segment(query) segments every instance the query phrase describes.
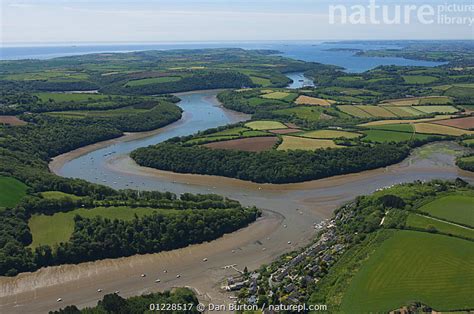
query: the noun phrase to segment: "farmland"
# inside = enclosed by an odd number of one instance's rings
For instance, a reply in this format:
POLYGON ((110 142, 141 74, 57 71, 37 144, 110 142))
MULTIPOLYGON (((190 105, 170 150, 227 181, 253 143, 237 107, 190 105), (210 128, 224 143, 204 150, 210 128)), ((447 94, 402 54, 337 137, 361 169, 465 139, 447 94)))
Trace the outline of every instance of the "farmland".
POLYGON ((0 176, 0 207, 12 207, 16 205, 26 194, 27 186, 21 182, 15 179, 10 177, 0 176))
POLYGON ((407 219, 406 225, 411 228, 421 229, 429 232, 430 231, 436 230, 437 232, 449 235, 453 235, 474 240, 474 229, 469 228, 462 226, 457 226, 453 224, 448 222, 442 221, 438 219, 426 216, 415 214, 410 214, 407 219))
POLYGON ((30 247, 34 248, 40 245, 48 245, 53 246, 62 242, 67 242, 69 239, 74 229, 74 217, 77 215, 84 217, 90 218, 99 216, 104 218, 130 221, 134 219, 135 215, 140 216, 150 215, 157 210, 149 208, 110 207, 98 207, 93 209, 78 209, 71 211, 62 213, 57 213, 51 216, 43 215, 36 215, 31 218, 28 223, 33 237, 33 241, 30 247))
POLYGON ((435 200, 419 208, 419 211, 426 213, 432 216, 457 223, 464 224, 469 226, 474 227, 474 195, 464 195, 460 194, 458 195, 451 195, 442 197, 435 200))
POLYGON ((329 106, 334 103, 336 103, 334 101, 320 98, 305 96, 306 95, 301 95, 296 99, 295 103, 301 105, 314 105, 325 106, 329 106))
POLYGON ((335 148, 340 147, 331 140, 312 139, 293 136, 282 136, 283 142, 278 146, 277 150, 312 150, 328 148, 335 148))
POLYGON ((469 131, 443 125, 434 124, 430 123, 417 123, 413 125, 415 125, 415 129, 417 133, 434 134, 449 135, 456 136, 460 136, 466 134, 474 134, 474 131, 469 131))
POLYGON ((303 137, 314 138, 325 139, 344 138, 357 138, 361 136, 363 136, 359 133, 336 130, 318 130, 316 131, 309 131, 301 134, 299 135, 303 137))
POLYGON ((462 118, 445 120, 434 122, 437 124, 459 128, 468 130, 469 129, 474 129, 474 116, 469 116, 471 117, 466 117, 462 118))
POLYGON ((251 121, 253 122, 246 123, 245 126, 255 130, 266 130, 281 129, 285 129, 288 127, 287 126, 280 122, 274 121, 251 121))
POLYGON ((363 263, 361 268, 353 278, 343 298, 341 307, 344 312, 385 312, 397 309, 415 300, 428 304, 438 311, 447 311, 457 309, 469 309, 474 307, 474 301, 470 296, 474 293, 472 283, 474 279, 474 270, 471 266, 474 262, 474 247, 470 241, 438 235, 411 231, 397 231, 393 236, 383 242, 379 248, 363 263))
POLYGON ((412 75, 408 76, 403 76, 403 78, 407 84, 427 84, 432 83, 438 80, 436 77, 430 76, 415 75, 412 75))

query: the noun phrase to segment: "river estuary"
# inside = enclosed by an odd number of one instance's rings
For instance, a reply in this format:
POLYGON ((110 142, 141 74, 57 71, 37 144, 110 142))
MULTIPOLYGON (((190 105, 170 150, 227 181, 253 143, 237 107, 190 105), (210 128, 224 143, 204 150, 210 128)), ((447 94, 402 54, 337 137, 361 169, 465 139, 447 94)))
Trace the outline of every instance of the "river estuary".
POLYGON ((454 164, 455 155, 460 153, 465 149, 453 143, 436 143, 417 149, 402 163, 385 168, 302 183, 278 185, 253 183, 227 178, 197 175, 177 174, 140 167, 127 156, 134 149, 159 143, 172 137, 186 135, 210 128, 246 120, 249 116, 224 109, 215 98, 218 91, 204 91, 179 94, 184 114, 182 119, 160 130, 138 134, 127 134, 121 138, 85 147, 57 157, 50 165, 51 170, 61 176, 79 178, 117 188, 170 191, 176 193, 217 193, 237 200, 246 205, 255 205, 265 210, 262 218, 248 227, 214 241, 168 252, 72 265, 66 265, 45 268, 33 273, 24 273, 12 278, 0 277, 0 313, 47 312, 73 303, 81 307, 95 305, 104 294, 119 291, 123 297, 180 286, 188 286, 194 288, 201 300, 225 303, 232 301, 219 288, 223 278, 236 272, 224 266, 235 264, 238 269, 246 267, 253 269, 270 262, 283 253, 307 244, 314 234, 313 224, 331 216, 334 209, 358 195, 371 193, 379 188, 403 182, 421 180, 462 178, 474 183, 474 174, 459 170, 454 164), (63 303, 57 303, 56 298, 63 298, 63 303))

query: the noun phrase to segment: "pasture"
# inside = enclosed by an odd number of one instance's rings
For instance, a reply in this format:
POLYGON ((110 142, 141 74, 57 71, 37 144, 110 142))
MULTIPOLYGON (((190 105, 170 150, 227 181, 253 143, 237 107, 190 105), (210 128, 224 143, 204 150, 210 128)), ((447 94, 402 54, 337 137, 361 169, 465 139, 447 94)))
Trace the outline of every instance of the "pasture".
MULTIPOLYGON (((322 108, 317 106, 302 106, 300 107, 292 108, 275 110, 274 113, 276 114, 280 114, 286 116, 294 116, 302 120, 305 120, 310 122, 314 122, 320 120, 321 117, 322 119, 321 111, 322 113, 322 108)), ((328 117, 327 115, 324 116, 328 117)))
POLYGON ((448 126, 431 123, 416 123, 415 125, 415 129, 417 133, 433 134, 447 135, 456 136, 460 136, 466 134, 474 134, 474 131, 464 130, 448 126))
POLYGON ((433 218, 416 214, 410 214, 407 219, 406 224, 408 227, 426 230, 429 231, 434 228, 438 232, 446 234, 451 235, 467 238, 474 239, 474 229, 470 229, 466 227, 457 226, 452 224, 448 222, 444 222, 433 218))
POLYGON ((282 136, 283 140, 281 144, 278 146, 277 150, 308 150, 312 151, 318 149, 332 148, 336 148, 341 147, 333 142, 332 140, 325 140, 319 139, 305 138, 293 136, 282 136))
POLYGON ((328 139, 341 138, 356 138, 362 136, 362 134, 358 133, 345 131, 335 130, 317 130, 315 131, 310 131, 300 134, 300 136, 310 138, 328 139))
POLYGON ((81 197, 75 195, 62 192, 58 191, 47 191, 45 192, 41 192, 41 196, 46 199, 52 199, 56 200, 60 199, 69 198, 73 200, 77 200, 81 198, 81 197))
POLYGON ((340 105, 336 107, 341 111, 352 116, 354 116, 360 118, 368 118, 372 117, 369 113, 355 106, 351 105, 340 105))
POLYGON ((379 130, 368 130, 363 132, 367 136, 362 140, 367 141, 376 142, 380 143, 391 142, 397 142, 408 141, 412 139, 413 137, 413 133, 395 131, 379 130))
POLYGON ((260 96, 261 97, 267 99, 282 100, 286 100, 290 101, 294 99, 296 96, 296 94, 292 93, 277 91, 275 92, 267 93, 260 96))
POLYGON ((391 131, 405 132, 409 133, 413 133, 414 131, 414 129, 412 125, 410 124, 388 124, 386 125, 372 126, 371 129, 375 129, 391 131))
POLYGON ((0 176, 0 207, 12 207, 16 206, 19 202, 26 194, 27 186, 23 183, 14 178, 10 177, 0 176))
POLYGON ((395 120, 397 119, 389 120, 382 120, 374 121, 362 124, 359 124, 359 126, 364 126, 364 127, 381 125, 392 124, 405 124, 409 123, 428 122, 447 119, 451 117, 447 115, 439 115, 433 118, 417 119, 395 120))
POLYGON ((276 121, 253 121, 245 124, 245 126, 254 130, 265 130, 282 129, 286 129, 287 127, 286 125, 280 122, 276 121))
POLYGON ((431 106, 414 106, 415 109, 428 114, 435 113, 445 114, 448 113, 455 113, 459 111, 458 109, 452 106, 446 105, 435 105, 431 106))
POLYGON ((438 80, 438 78, 432 76, 420 75, 406 75, 408 76, 403 76, 405 83, 410 84, 427 84, 432 83, 438 80))
POLYGON ((356 107, 368 113, 370 116, 377 117, 387 118, 396 117, 396 115, 391 112, 390 111, 385 109, 384 107, 363 105, 357 105, 356 107))
POLYGON ((45 215, 33 215, 28 222, 33 238, 33 242, 29 247, 34 248, 40 245, 48 245, 53 246, 62 242, 67 242, 71 236, 74 230, 74 217, 77 215, 87 218, 93 218, 99 216, 110 219, 126 220, 127 221, 133 220, 135 216, 142 217, 159 211, 169 213, 174 213, 174 210, 161 210, 149 208, 112 207, 99 207, 91 209, 86 209, 82 208, 67 212, 63 212, 57 213, 51 216, 45 215))
POLYGON ((397 231, 380 245, 362 265, 352 279, 342 299, 341 311, 347 313, 388 312, 409 304, 414 301, 418 301, 428 305, 439 311, 470 309, 474 308, 474 284, 474 267, 474 244, 470 241, 441 235, 412 231, 397 231))
POLYGON ((468 225, 474 228, 474 195, 453 194, 455 195, 450 195, 439 198, 420 207, 418 210, 429 214, 434 217, 457 223, 468 225))
POLYGON ((402 117, 412 117, 421 115, 426 114, 422 112, 417 110, 412 107, 394 106, 384 106, 383 108, 387 109, 388 110, 397 116, 402 117))

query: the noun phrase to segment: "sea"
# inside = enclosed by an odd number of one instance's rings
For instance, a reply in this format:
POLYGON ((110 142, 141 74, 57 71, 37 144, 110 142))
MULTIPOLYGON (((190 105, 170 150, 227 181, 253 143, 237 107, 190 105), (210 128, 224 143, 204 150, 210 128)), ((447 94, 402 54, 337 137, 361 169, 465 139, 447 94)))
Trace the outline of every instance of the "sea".
POLYGON ((278 51, 279 55, 309 62, 315 62, 340 66, 348 72, 361 73, 381 65, 416 66, 437 66, 444 63, 419 60, 411 60, 402 58, 382 57, 362 57, 355 55, 358 50, 395 49, 401 49, 400 43, 395 42, 384 44, 377 42, 334 42, 312 41, 293 41, 267 42, 186 42, 164 43, 120 43, 112 44, 108 43, 72 44, 18 45, 0 45, 0 60, 41 59, 46 59, 95 53, 119 53, 150 50, 196 49, 213 48, 269 49, 278 51))

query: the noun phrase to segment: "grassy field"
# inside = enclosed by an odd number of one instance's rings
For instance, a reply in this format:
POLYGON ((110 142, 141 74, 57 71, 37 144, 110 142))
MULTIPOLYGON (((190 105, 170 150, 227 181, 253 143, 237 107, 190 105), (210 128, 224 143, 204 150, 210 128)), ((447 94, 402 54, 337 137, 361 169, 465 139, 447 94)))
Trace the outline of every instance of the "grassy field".
POLYGON ((332 140, 326 140, 306 138, 299 137, 293 136, 282 136, 283 142, 278 146, 277 150, 313 150, 327 148, 334 148, 341 147, 333 142, 332 140))
POLYGON ((423 229, 428 231, 431 228, 435 228, 439 232, 467 238, 474 239, 474 229, 469 229, 465 227, 462 227, 451 224, 450 223, 437 220, 430 217, 414 214, 410 214, 407 219, 406 224, 409 227, 423 229))
POLYGON ((449 97, 443 96, 439 96, 437 97, 425 97, 421 98, 419 103, 420 105, 431 104, 443 105, 444 104, 450 104, 452 103, 452 99, 449 97))
POLYGON ((371 129, 375 129, 393 131, 397 131, 402 132, 413 133, 414 131, 414 129, 412 125, 410 124, 388 124, 386 125, 372 126, 371 129))
POLYGON ((405 83, 410 84, 427 84, 432 83, 438 80, 438 78, 432 76, 416 75, 411 75, 407 76, 403 76, 405 83))
MULTIPOLYGON (((140 217, 150 215, 154 212, 160 210, 149 208, 110 207, 98 207, 93 209, 85 209, 83 208, 63 213, 57 213, 51 216, 43 215, 35 215, 31 217, 28 223, 33 237, 33 241, 30 247, 34 248, 42 244, 54 246, 53 245, 68 241, 74 229, 74 218, 77 214, 82 217, 91 218, 99 216, 111 219, 126 220, 128 221, 134 219, 135 214, 140 217)), ((172 210, 168 210, 165 212, 170 213, 175 212, 172 210)))
POLYGON ((321 117, 321 112, 322 108, 321 107, 313 106, 302 106, 300 107, 284 109, 276 110, 273 113, 280 114, 287 116, 295 116, 300 119, 312 122, 318 121, 321 117))
POLYGON ((228 129, 214 133, 207 135, 210 136, 220 136, 235 135, 239 135, 244 132, 249 130, 248 128, 240 127, 236 127, 234 128, 228 129))
POLYGON ((421 111, 425 113, 455 113, 459 111, 459 110, 452 106, 446 105, 435 105, 431 106, 414 106, 415 109, 421 111))
POLYGON ((425 114, 425 113, 422 112, 417 110, 412 107, 394 106, 384 106, 383 108, 387 109, 388 110, 394 114, 400 117, 413 117, 425 114))
POLYGON ((148 78, 144 79, 134 80, 127 82, 128 83, 124 86, 140 86, 152 84, 166 83, 171 82, 176 82, 182 79, 181 78, 180 76, 166 76, 164 77, 148 78))
POLYGON ((437 199, 429 203, 424 205, 417 210, 430 214, 431 216, 439 218, 457 223, 468 225, 474 228, 474 195, 449 195, 437 199))
POLYGON ((309 131, 301 134, 299 135, 303 137, 314 138, 326 139, 343 138, 356 138, 362 136, 360 133, 350 132, 346 131, 332 130, 318 130, 314 131, 309 131))
POLYGON ((283 100, 286 98, 291 95, 291 93, 283 92, 276 91, 276 92, 269 93, 259 96, 266 99, 270 99, 283 100))
POLYGON ((424 139, 428 137, 428 135, 417 134, 413 135, 413 133, 395 131, 379 130, 368 130, 362 132, 367 135, 363 140, 382 143, 385 142, 399 142, 406 141, 410 140, 414 138, 420 139, 424 139))
POLYGON ((382 125, 393 124, 404 124, 413 123, 424 122, 428 122, 446 119, 448 119, 451 117, 448 115, 439 115, 433 118, 419 119, 396 120, 382 120, 374 121, 358 125, 361 126, 365 126, 363 127, 372 126, 382 125))
POLYGON ((81 198, 81 197, 75 195, 62 192, 58 191, 47 191, 41 193, 42 197, 46 199, 56 199, 70 198, 74 200, 77 200, 81 198))
POLYGON ((474 308, 474 284, 474 267, 474 245, 471 241, 440 235, 411 231, 398 231, 381 245, 363 264, 352 280, 342 300, 342 312, 348 313, 385 312, 396 309, 415 301, 419 301, 432 307, 438 311, 444 311, 474 308))
POLYGON ((0 207, 12 207, 18 204, 18 203, 26 194, 27 186, 23 183, 15 179, 15 178, 0 176, 0 207))
POLYGON ((356 107, 366 112, 370 115, 374 117, 388 118, 397 117, 397 116, 388 110, 387 110, 383 107, 376 106, 358 105, 356 107))
POLYGON ((276 121, 253 121, 245 124, 245 126, 250 128, 254 130, 266 130, 279 129, 283 129, 287 128, 287 126, 280 122, 276 121))
POLYGON ((474 132, 472 131, 459 129, 457 128, 441 125, 429 123, 417 123, 416 122, 415 127, 417 133, 434 134, 449 135, 456 136, 460 136, 466 134, 474 134, 474 132))
POLYGON ((362 110, 355 106, 351 105, 341 105, 336 107, 343 112, 355 117, 364 118, 372 117, 370 114, 365 111, 362 110))
POLYGON ((263 87, 271 86, 272 84, 270 79, 261 77, 253 76, 249 76, 253 83, 261 85, 263 87))
POLYGON ((235 139, 240 137, 240 135, 228 135, 216 136, 213 134, 214 135, 204 137, 200 137, 194 138, 186 142, 186 144, 191 144, 195 145, 196 144, 200 144, 214 142, 222 141, 226 140, 230 140, 235 139))

